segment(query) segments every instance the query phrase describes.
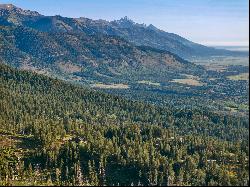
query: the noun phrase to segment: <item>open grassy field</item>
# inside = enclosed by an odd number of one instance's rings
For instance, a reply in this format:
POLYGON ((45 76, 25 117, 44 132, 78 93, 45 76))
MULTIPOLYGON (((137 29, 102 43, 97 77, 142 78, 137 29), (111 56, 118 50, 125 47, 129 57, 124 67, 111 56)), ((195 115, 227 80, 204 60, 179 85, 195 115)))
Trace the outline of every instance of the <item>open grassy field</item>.
POLYGON ((141 80, 143 81, 138 81, 138 83, 142 84, 146 84, 155 86, 159 86, 162 84, 155 82, 148 81, 146 80, 141 80))
POLYGON ((182 79, 174 79, 170 82, 177 83, 179 83, 188 85, 193 86, 201 86, 205 85, 205 84, 201 82, 199 77, 197 76, 192 75, 188 74, 180 74, 186 77, 182 79))
POLYGON ((188 85, 193 86, 202 86, 205 84, 199 81, 199 80, 188 78, 184 79, 173 79, 171 82, 179 83, 188 85))
POLYGON ((95 88, 110 89, 129 89, 130 88, 129 85, 123 84, 108 84, 99 83, 95 84, 92 84, 91 87, 95 88))
POLYGON ((231 80, 249 80, 249 73, 240 73, 242 74, 231 76, 226 77, 231 80))

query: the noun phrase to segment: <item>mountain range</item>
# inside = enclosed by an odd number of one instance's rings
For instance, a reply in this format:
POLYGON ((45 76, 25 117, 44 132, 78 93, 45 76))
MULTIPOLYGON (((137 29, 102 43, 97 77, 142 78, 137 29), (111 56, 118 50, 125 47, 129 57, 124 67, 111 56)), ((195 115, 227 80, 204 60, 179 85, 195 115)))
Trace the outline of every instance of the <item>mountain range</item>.
MULTIPOLYGON (((97 80, 92 76, 99 75, 96 77, 109 77, 126 74, 136 73, 145 71, 148 73, 161 70, 173 72, 179 71, 196 70, 200 68, 171 52, 149 45, 134 45, 137 43, 125 37, 138 30, 138 35, 144 35, 149 31, 155 32, 152 26, 147 27, 133 22, 127 18, 122 19, 119 21, 109 22, 101 20, 96 21, 85 18, 67 18, 59 16, 43 16, 36 12, 25 10, 18 8, 13 5, 0 5, 0 23, 1 27, 0 34, 1 41, 0 56, 0 60, 8 64, 24 69, 30 69, 42 72, 50 72, 50 74, 58 73, 61 76, 63 73, 70 74, 74 73, 81 77, 87 76, 87 79, 92 79, 97 80), (132 31, 127 34, 126 29, 132 31)), ((141 40, 135 36, 136 40, 141 40)))
POLYGON ((7 25, 11 26, 16 25, 28 27, 39 31, 46 32, 78 32, 88 34, 102 34, 112 36, 118 36, 125 39, 130 42, 136 45, 144 46, 148 46, 159 49, 166 50, 170 52, 174 53, 183 58, 188 58, 196 56, 226 55, 241 55, 242 53, 237 52, 233 52, 225 50, 220 50, 213 48, 204 46, 190 41, 182 37, 175 34, 166 32, 161 30, 157 28, 151 24, 148 26, 144 24, 138 24, 131 20, 127 17, 122 18, 122 19, 109 22, 104 20, 93 20, 86 18, 68 18, 57 15, 58 16, 44 16, 34 11, 24 10, 8 3, 7 5, 1 5, 0 10, 1 17, 0 21, 1 25, 7 25))
POLYGON ((246 55, 246 53, 211 48, 194 43, 180 36, 160 30, 152 25, 138 24, 126 17, 116 21, 94 20, 86 18, 68 18, 60 16, 45 16, 33 11, 21 9, 11 4, 1 4, 0 9, 0 61, 18 68, 31 70, 40 73, 59 77, 63 79, 91 83, 102 82, 123 83, 129 81, 139 81, 146 77, 149 80, 155 81, 160 77, 165 80, 171 80, 184 73, 194 75, 199 75, 204 74, 204 68, 188 61, 187 59, 195 56, 200 57, 205 56, 222 55, 246 55))

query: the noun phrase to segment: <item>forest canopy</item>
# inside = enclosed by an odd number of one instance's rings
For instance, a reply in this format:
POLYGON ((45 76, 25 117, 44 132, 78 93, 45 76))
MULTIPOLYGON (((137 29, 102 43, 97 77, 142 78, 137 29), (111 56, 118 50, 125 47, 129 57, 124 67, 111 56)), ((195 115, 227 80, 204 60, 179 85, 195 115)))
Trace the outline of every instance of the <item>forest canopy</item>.
POLYGON ((25 71, 16 70, 0 63, 0 185, 148 185, 247 185, 249 181, 249 143, 249 120, 245 117, 238 117, 220 114, 212 111, 168 108, 125 99, 78 86, 55 79, 25 71))

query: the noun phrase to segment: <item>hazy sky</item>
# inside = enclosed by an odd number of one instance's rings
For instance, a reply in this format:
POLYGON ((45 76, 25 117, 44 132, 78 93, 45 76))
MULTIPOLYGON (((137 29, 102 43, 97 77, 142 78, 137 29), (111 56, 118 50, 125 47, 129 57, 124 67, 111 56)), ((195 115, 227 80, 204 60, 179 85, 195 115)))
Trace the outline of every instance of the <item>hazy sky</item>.
POLYGON ((249 0, 0 0, 0 3, 11 3, 19 7, 26 9, 35 10, 45 15, 60 15, 70 17, 86 17, 94 19, 99 19, 112 20, 127 16, 135 21, 139 23, 152 24, 165 31, 175 33, 193 41, 207 45, 249 45, 249 34, 248 36, 249 28, 249 0))

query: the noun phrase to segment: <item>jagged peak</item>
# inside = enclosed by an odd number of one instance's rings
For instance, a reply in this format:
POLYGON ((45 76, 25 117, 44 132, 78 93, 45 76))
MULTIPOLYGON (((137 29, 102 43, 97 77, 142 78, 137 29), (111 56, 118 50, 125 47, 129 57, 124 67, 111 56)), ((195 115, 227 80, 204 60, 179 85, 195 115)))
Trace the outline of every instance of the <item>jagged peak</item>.
POLYGON ((123 21, 127 21, 132 22, 134 21, 127 16, 124 17, 119 20, 123 21))
POLYGON ((136 26, 147 28, 145 27, 147 27, 146 24, 143 23, 141 24, 135 22, 131 19, 128 17, 126 16, 122 18, 121 19, 112 21, 112 23, 118 24, 120 27, 129 27, 137 25, 136 26))
POLYGON ((136 23, 131 19, 126 16, 118 20, 116 20, 114 21, 120 24, 131 24, 132 25, 136 23))

